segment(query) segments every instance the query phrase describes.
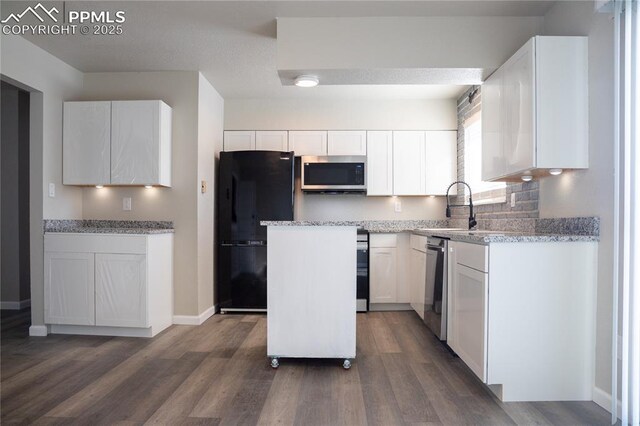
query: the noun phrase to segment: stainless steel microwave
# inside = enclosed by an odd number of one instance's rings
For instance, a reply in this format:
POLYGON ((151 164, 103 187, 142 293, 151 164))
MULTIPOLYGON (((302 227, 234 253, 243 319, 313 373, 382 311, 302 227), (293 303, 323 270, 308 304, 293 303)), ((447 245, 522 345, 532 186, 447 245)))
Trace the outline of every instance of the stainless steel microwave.
POLYGON ((301 156, 301 189, 306 192, 345 193, 349 192, 366 193, 366 156, 301 156))

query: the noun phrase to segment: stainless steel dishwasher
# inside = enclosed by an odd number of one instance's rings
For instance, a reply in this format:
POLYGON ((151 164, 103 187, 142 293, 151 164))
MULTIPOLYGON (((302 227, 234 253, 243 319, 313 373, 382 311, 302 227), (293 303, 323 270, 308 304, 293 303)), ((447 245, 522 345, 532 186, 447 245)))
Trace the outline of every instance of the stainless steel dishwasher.
POLYGON ((448 268, 447 262, 448 254, 448 239, 435 237, 427 237, 425 292, 425 306, 424 321, 429 329, 442 341, 446 341, 447 337, 447 284, 448 276, 447 272, 448 268))

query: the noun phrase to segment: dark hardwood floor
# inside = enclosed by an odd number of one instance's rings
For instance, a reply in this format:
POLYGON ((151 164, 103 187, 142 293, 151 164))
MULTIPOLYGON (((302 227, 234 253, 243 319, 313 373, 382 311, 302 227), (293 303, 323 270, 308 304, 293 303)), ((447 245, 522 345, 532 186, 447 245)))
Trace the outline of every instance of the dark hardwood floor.
POLYGON ((560 425, 609 424, 609 414, 592 402, 501 403, 481 384, 464 364, 432 336, 414 312, 394 312, 358 314, 357 357, 351 369, 343 371, 340 360, 282 360, 279 370, 271 370, 266 354, 266 317, 259 315, 216 315, 200 326, 174 326, 152 339, 51 335, 47 337, 28 337, 29 310, 16 313, 2 312, 0 407, 2 424, 117 424, 218 425, 237 424, 362 425, 431 424, 460 425, 555 424, 560 425))

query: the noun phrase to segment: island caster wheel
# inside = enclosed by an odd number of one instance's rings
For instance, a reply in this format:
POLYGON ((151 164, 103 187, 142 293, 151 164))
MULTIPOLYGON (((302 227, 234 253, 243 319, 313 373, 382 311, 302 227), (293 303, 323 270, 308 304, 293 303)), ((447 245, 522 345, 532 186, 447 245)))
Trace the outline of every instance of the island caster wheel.
POLYGON ((349 359, 345 359, 343 363, 343 368, 347 370, 350 369, 351 365, 351 361, 349 359))
POLYGON ((278 358, 275 358, 275 357, 271 359, 271 367, 275 369, 277 369, 279 366, 279 362, 278 358))

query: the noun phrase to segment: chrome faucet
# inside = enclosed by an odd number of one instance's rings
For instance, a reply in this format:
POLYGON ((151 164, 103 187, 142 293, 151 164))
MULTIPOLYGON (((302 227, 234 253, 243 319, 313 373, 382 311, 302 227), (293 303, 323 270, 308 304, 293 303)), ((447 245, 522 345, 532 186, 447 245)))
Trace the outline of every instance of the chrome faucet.
POLYGON ((457 184, 462 184, 466 185, 469 190, 469 208, 468 229, 470 230, 477 225, 476 217, 473 211, 472 192, 470 186, 466 182, 462 181, 455 181, 447 188, 446 195, 447 200, 446 213, 446 218, 451 218, 451 207, 463 207, 467 204, 454 205, 456 204, 450 204, 449 198, 449 194, 450 188, 457 184))

